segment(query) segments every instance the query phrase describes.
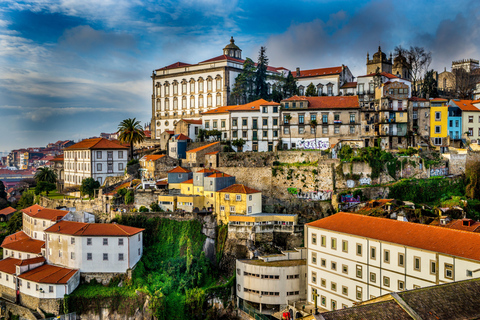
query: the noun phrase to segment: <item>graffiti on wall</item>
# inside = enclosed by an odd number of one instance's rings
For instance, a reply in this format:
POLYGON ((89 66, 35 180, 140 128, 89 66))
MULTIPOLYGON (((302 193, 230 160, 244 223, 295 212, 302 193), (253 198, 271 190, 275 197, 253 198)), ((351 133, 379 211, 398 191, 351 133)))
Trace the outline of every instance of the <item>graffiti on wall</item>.
POLYGON ((287 188, 287 190, 290 194, 294 195, 299 199, 318 201, 330 200, 333 192, 332 190, 328 190, 310 191, 302 192, 302 190, 297 190, 297 188, 287 188))
POLYGON ((359 179, 359 184, 362 185, 370 185, 371 183, 371 178, 367 177, 364 177, 359 179))
POLYGON ((298 141, 297 145, 297 149, 312 149, 325 150, 329 148, 330 147, 328 138, 318 138, 316 139, 312 139, 302 140, 298 141))
POLYGON ((341 196, 341 202, 344 203, 360 203, 361 198, 359 194, 356 199, 353 195, 354 194, 346 194, 341 196))
POLYGON ((449 172, 448 167, 442 167, 438 168, 434 168, 430 169, 430 175, 431 177, 436 176, 445 176, 449 174, 449 172))
POLYGON ((352 188, 355 187, 355 181, 353 180, 348 180, 347 179, 346 184, 348 188, 352 188))

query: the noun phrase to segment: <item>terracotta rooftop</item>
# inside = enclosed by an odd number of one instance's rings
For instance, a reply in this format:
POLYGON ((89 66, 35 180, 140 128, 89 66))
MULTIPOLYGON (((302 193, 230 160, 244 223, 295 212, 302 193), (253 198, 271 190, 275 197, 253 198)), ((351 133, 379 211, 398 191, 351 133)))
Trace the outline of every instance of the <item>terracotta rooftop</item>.
POLYGON ((193 184, 193 179, 191 179, 181 182, 183 184, 193 184))
POLYGON ((33 258, 21 260, 22 261, 18 264, 16 265, 20 266, 23 266, 33 264, 44 262, 46 261, 44 257, 35 257, 33 258))
POLYGON ((28 215, 35 218, 40 219, 45 219, 53 221, 59 220, 57 219, 62 218, 70 212, 66 210, 63 210, 51 209, 43 208, 36 212, 35 213, 34 209, 32 213, 28 212, 24 212, 28 215))
POLYGON ((206 155, 212 155, 217 154, 221 151, 216 151, 212 152, 206 153, 206 155))
POLYGON ((187 173, 192 172, 188 169, 186 169, 179 166, 178 166, 173 169, 167 172, 168 173, 187 173))
POLYGON ((412 97, 407 100, 412 101, 419 101, 428 102, 429 100, 422 98, 416 97, 412 97))
POLYGON ((239 105, 223 106, 201 113, 204 114, 214 114, 225 113, 235 111, 256 111, 260 110, 260 106, 263 105, 268 105, 271 103, 263 99, 259 99, 252 102, 243 105, 239 105))
POLYGON ((358 96, 316 96, 312 97, 298 96, 294 96, 288 99, 282 100, 282 102, 299 101, 308 101, 308 109, 344 109, 359 108, 359 103, 358 96))
POLYGON ((45 208, 37 204, 35 204, 31 206, 24 209, 21 209, 22 212, 26 214, 31 216, 35 215, 39 211, 45 208))
POLYGON ((208 169, 203 169, 199 171, 195 172, 198 173, 217 173, 222 172, 215 169, 211 169, 207 168, 208 169))
POLYGON ((19 265, 25 265, 37 263, 44 261, 43 262, 46 260, 42 257, 39 257, 28 259, 23 260, 9 257, 2 260, 0 260, 0 271, 10 274, 15 274, 16 272, 16 266, 19 265))
POLYGON ((234 184, 221 190, 218 192, 233 193, 238 193, 247 194, 260 193, 261 191, 256 190, 252 188, 246 187, 245 185, 241 184, 234 184))
POLYGON ((57 266, 45 264, 41 266, 21 274, 19 278, 30 281, 38 283, 55 284, 67 284, 70 279, 79 270, 73 269, 65 268, 57 266))
POLYGON ((69 147, 65 148, 66 150, 87 149, 127 149, 129 148, 125 146, 116 142, 103 138, 95 138, 91 139, 86 139, 73 145, 69 147))
POLYGON ((448 101, 448 99, 438 98, 434 98, 434 99, 429 100, 431 101, 448 101))
POLYGON ((469 100, 460 100, 458 101, 454 100, 450 100, 463 111, 475 111, 479 112, 480 110, 480 109, 473 105, 473 102, 475 101, 469 100))
POLYGON ((45 246, 45 242, 40 240, 32 239, 22 231, 6 236, 1 245, 2 248, 12 250, 30 253, 37 254, 41 254, 41 249, 45 246))
MULTIPOLYGON (((387 72, 382 72, 379 74, 387 78, 392 79, 400 79, 405 80, 407 79, 400 78, 395 75, 392 74, 387 72)), ((376 73, 370 73, 370 74, 359 76, 356 78, 367 77, 371 77, 376 75, 376 73)), ((407 81, 409 81, 408 79, 407 81)))
POLYGON ((58 155, 54 158, 50 161, 56 161, 63 162, 64 160, 64 155, 63 153, 59 155, 58 155))
POLYGON ((146 155, 141 158, 142 161, 155 161, 161 158, 165 157, 165 155, 146 155))
POLYGON ((218 141, 216 142, 215 142, 196 148, 185 152, 188 153, 194 153, 205 149, 213 146, 218 144, 219 146, 220 142, 218 141))
MULTIPOLYGON (((300 78, 305 77, 319 76, 326 75, 338 74, 342 72, 343 69, 342 66, 338 66, 340 67, 331 67, 315 69, 305 70, 300 70, 300 78)), ((296 72, 292 71, 293 76, 298 78, 296 72)))
POLYGON ((174 135, 174 139, 177 140, 192 140, 189 137, 182 134, 176 134, 178 135, 174 135))
POLYGON ((440 221, 439 220, 435 220, 429 225, 435 226, 439 226, 444 228, 448 228, 472 232, 476 232, 480 233, 480 222, 471 220, 469 219, 456 219, 458 220, 453 220, 448 223, 444 225, 440 225, 440 221))
POLYGON ((114 223, 86 223, 67 221, 59 221, 59 222, 48 228, 44 231, 46 232, 58 234, 65 234, 79 236, 131 236, 143 231, 144 229, 121 225, 114 223))
POLYGON ((181 62, 177 62, 172 64, 159 69, 155 69, 158 70, 163 70, 177 68, 182 67, 191 66, 191 64, 181 62))
POLYGON ((219 171, 216 172, 211 175, 207 176, 209 178, 217 178, 228 177, 232 177, 232 176, 219 171))
POLYGON ((346 82, 345 84, 340 87, 340 89, 352 88, 356 88, 357 86, 357 82, 346 82))
POLYGON ((202 124, 202 120, 200 119, 197 120, 193 119, 181 119, 187 123, 191 124, 195 124, 200 125, 202 124))
POLYGON ((6 207, 8 208, 5 208, 1 210, 0 211, 0 215, 8 215, 13 213, 17 211, 17 210, 11 207, 6 207))
POLYGON ((426 250, 437 252, 468 259, 480 261, 480 234, 439 227, 407 222, 342 212, 327 217, 307 224, 308 226, 349 234, 380 240, 426 250), (450 240, 455 238, 455 242, 450 240))

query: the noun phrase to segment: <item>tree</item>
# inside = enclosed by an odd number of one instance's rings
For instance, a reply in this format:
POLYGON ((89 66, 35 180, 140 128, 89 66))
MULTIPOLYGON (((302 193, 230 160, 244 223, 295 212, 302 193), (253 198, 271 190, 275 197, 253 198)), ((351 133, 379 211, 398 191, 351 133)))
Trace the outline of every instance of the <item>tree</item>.
POLYGON ((34 195, 30 192, 24 192, 19 200, 17 204, 16 209, 23 209, 33 205, 34 203, 34 195))
POLYGON ((262 46, 260 49, 259 54, 257 66, 255 76, 255 93, 257 99, 268 99, 269 97, 268 91, 267 76, 268 59, 266 55, 266 47, 262 46))
POLYGON ((135 143, 139 143, 143 142, 145 138, 145 134, 139 120, 138 122, 135 117, 134 119, 129 118, 124 120, 120 123, 118 127, 119 133, 119 138, 120 142, 130 144, 130 159, 133 159, 133 148, 135 143))
POLYGON ((288 98, 298 94, 298 90, 297 81, 293 76, 290 70, 285 81, 285 83, 283 87, 284 98, 288 98))
POLYGON ((241 152, 243 149, 244 144, 245 146, 246 141, 240 138, 241 139, 237 139, 233 141, 232 142, 231 144, 237 148, 237 152, 241 152))
POLYGON ((316 139, 317 125, 317 121, 315 120, 311 120, 310 122, 310 126, 314 129, 315 139, 315 146, 317 141, 316 139))
POLYGON ((151 212, 161 212, 163 211, 159 205, 157 204, 159 203, 153 202, 152 202, 150 206, 151 212))
POLYGON ((395 55, 397 56, 401 55, 405 57, 410 68, 409 70, 409 74, 412 81, 412 96, 417 96, 417 85, 418 83, 429 68, 432 59, 431 52, 425 50, 425 48, 416 46, 411 46, 409 50, 405 49, 398 45, 395 49, 395 55))
POLYGON ((283 96, 282 92, 277 90, 276 86, 275 86, 272 92, 272 94, 271 99, 276 102, 279 103, 282 99, 283 101, 283 96))
POLYGON ((47 167, 41 167, 43 168, 38 168, 35 174, 35 178, 37 182, 37 183, 42 182, 48 182, 54 184, 57 182, 57 176, 56 172, 51 169, 47 167))
POLYGON ((316 88, 313 83, 310 83, 307 87, 305 95, 308 96, 317 96, 317 92, 316 88))
POLYGON ((125 197, 125 203, 126 205, 131 204, 134 202, 134 191, 130 189, 126 192, 125 197))
POLYGON ((7 200, 7 192, 4 190, 6 189, 4 184, 0 179, 0 209, 1 209, 5 208, 9 206, 9 204, 7 200))
POLYGON ((94 196, 94 190, 100 188, 100 183, 92 178, 91 177, 83 180, 82 179, 82 183, 80 187, 80 191, 82 194, 83 195, 88 195, 90 198, 94 196))
POLYGON ((48 197, 50 191, 52 191, 56 189, 56 185, 53 183, 45 181, 39 181, 36 186, 35 189, 35 195, 38 195, 42 193, 43 192, 45 192, 47 197, 48 197))
POLYGON ((21 211, 16 211, 7 223, 6 230, 7 228, 7 234, 13 234, 22 229, 22 224, 23 220, 22 213, 21 211))
POLYGON ((292 118, 290 114, 286 114, 288 115, 285 115, 285 120, 287 121, 283 124, 287 124, 289 127, 290 143, 290 150, 291 148, 291 133, 290 122, 292 118))
POLYGON ((422 94, 426 97, 430 98, 434 98, 438 97, 437 84, 437 82, 434 76, 435 71, 432 69, 425 74, 425 77, 422 84, 422 94))
POLYGON ((465 178, 466 176, 466 184, 465 195, 470 198, 473 199, 479 199, 480 197, 480 162, 476 162, 473 164, 468 168, 467 167, 465 178))
POLYGON ((232 91, 231 96, 235 104, 241 104, 246 103, 252 99, 254 93, 253 90, 255 79, 255 63, 251 59, 247 57, 243 64, 243 69, 241 73, 236 77, 234 85, 232 91))
POLYGON ((463 99, 471 99, 477 83, 480 79, 480 73, 476 70, 468 71, 463 68, 459 68, 452 70, 455 81, 455 93, 458 98, 463 99))

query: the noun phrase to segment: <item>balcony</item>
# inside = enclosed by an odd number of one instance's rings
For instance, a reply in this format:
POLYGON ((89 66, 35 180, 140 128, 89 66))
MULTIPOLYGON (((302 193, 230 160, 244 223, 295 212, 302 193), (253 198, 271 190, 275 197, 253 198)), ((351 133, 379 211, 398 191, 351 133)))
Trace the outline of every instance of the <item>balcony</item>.
POLYGON ((334 120, 334 124, 342 124, 342 120, 334 120))

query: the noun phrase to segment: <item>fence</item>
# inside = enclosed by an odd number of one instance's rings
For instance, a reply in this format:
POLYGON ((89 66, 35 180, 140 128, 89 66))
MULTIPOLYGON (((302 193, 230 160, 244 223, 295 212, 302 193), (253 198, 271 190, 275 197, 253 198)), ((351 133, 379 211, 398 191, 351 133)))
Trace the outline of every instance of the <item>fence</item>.
POLYGON ((251 306, 244 302, 240 304, 239 309, 243 311, 249 315, 251 317, 257 320, 271 320, 268 317, 257 312, 258 311, 251 306))
POLYGON ((60 315, 55 317, 47 318, 45 319, 48 320, 77 320, 77 318, 76 313, 70 313, 68 314, 60 315))

